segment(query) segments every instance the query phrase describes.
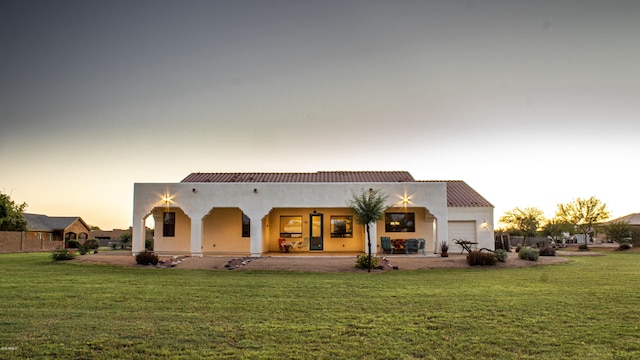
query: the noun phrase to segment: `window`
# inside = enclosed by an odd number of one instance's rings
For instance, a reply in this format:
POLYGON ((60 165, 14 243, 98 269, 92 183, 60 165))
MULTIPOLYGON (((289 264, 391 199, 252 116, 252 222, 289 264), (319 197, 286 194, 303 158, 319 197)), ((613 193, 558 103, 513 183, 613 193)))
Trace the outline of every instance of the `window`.
POLYGON ((175 212, 165 212, 163 218, 163 236, 166 237, 174 237, 175 235, 175 212))
POLYGON ((280 237, 289 238, 302 237, 302 216, 280 216, 280 237))
POLYGON ((242 216, 242 237, 250 237, 250 218, 248 217, 243 213, 242 216))
POLYGON ((42 233, 38 232, 40 233, 37 233, 37 238, 38 240, 42 240, 42 233))
POLYGON ((76 240, 77 236, 75 233, 70 232, 65 234, 65 241, 74 240, 76 240))
POLYGON ((50 233, 47 235, 49 236, 49 240, 50 242, 53 241, 53 235, 54 234, 50 233))
POLYGON ((331 238, 349 238, 353 237, 352 222, 352 216, 331 216, 330 222, 331 238))
POLYGON ((415 213, 385 213, 385 232, 415 232, 415 213))

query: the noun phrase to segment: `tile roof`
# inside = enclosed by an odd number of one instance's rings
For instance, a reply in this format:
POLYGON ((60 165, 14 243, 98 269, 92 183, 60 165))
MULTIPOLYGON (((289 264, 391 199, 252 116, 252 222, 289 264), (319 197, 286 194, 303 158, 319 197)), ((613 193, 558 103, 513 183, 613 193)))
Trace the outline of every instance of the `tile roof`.
POLYGON ((493 207, 493 205, 462 180, 449 180, 437 181, 424 181, 427 182, 445 182, 447 185, 447 203, 448 207, 493 207))
POLYGON ((27 223, 27 231, 46 231, 63 230, 70 226, 74 221, 78 220, 82 221, 81 217, 50 217, 46 215, 25 213, 23 215, 25 220, 27 223))
POLYGON ((369 182, 416 182, 410 172, 402 171, 322 171, 311 173, 192 173, 182 180, 183 183, 202 182, 228 183, 235 182, 241 182, 292 183, 306 183, 369 182))

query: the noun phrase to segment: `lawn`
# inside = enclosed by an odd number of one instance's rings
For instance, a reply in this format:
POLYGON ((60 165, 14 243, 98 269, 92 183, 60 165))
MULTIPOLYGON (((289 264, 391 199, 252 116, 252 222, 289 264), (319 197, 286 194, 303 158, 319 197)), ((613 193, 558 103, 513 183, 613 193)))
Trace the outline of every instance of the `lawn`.
POLYGON ((570 263, 519 269, 447 269, 375 273, 325 273, 222 271, 126 268, 70 262, 51 262, 48 254, 0 254, 0 358, 71 358, 80 359, 147 358, 348 359, 466 359, 493 358, 516 359, 640 359, 640 253, 609 252, 607 256, 572 257, 570 263))

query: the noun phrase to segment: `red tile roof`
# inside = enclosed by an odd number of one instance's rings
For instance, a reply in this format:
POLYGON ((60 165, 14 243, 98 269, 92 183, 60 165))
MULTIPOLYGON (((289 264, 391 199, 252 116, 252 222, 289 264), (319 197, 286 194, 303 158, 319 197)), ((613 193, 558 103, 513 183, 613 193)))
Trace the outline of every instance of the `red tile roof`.
POLYGON ((299 173, 192 173, 182 180, 183 183, 190 182, 213 182, 218 183, 241 182, 293 183, 312 183, 363 182, 416 182, 411 174, 405 171, 331 171, 329 172, 299 173))
POLYGON ((441 181, 425 181, 428 182, 445 182, 447 185, 447 202, 448 207, 492 207, 494 206, 467 184, 463 181, 459 180, 445 180, 441 181))

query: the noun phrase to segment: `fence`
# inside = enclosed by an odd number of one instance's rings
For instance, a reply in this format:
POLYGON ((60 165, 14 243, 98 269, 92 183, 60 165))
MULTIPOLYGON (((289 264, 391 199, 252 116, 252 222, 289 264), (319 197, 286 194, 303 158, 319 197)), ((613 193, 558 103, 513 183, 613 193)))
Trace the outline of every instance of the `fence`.
POLYGON ((44 237, 41 239, 27 237, 25 232, 14 232, 0 231, 0 252, 4 253, 27 252, 50 251, 63 246, 63 240, 55 241, 44 240, 44 237))

